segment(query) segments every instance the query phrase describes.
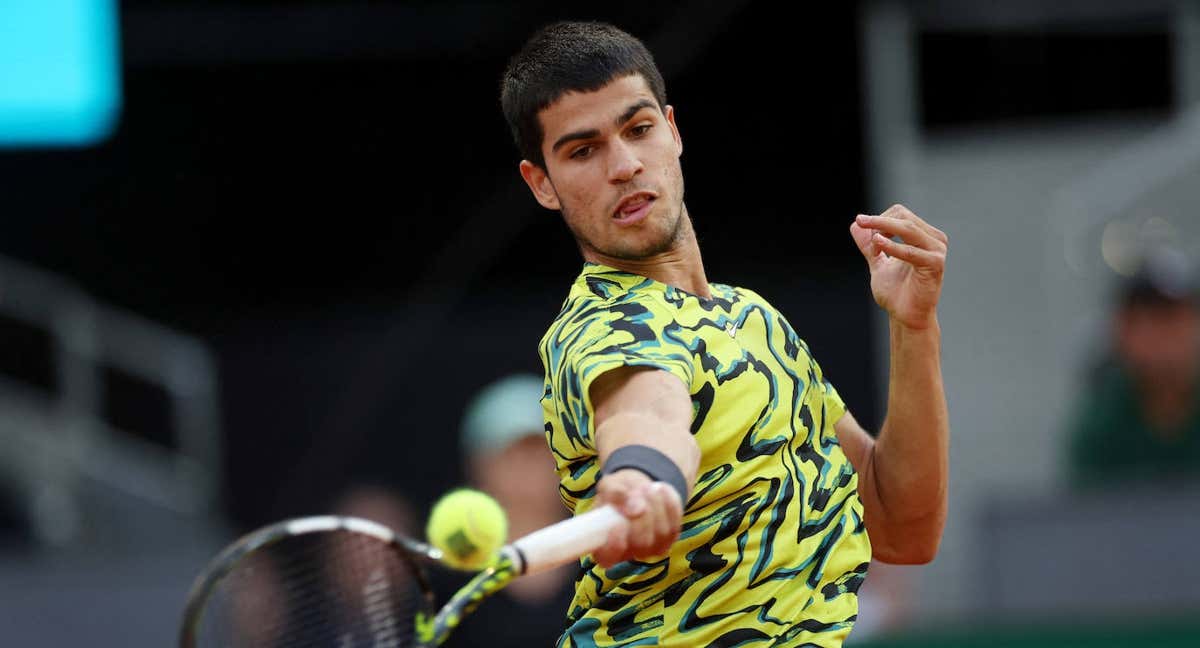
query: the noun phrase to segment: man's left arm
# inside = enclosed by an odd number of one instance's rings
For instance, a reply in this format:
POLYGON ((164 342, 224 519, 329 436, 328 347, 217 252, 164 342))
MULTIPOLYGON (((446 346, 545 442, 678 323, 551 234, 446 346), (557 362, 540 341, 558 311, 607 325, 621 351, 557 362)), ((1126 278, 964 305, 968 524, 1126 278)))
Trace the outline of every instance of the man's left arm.
POLYGON ((906 564, 930 562, 937 553, 947 512, 949 420, 940 365, 940 330, 936 314, 948 242, 946 235, 898 204, 878 216, 859 216, 851 227, 852 237, 869 264, 873 297, 889 315, 890 341, 889 397, 886 416, 877 439, 872 439, 848 412, 834 425, 840 444, 859 475, 859 490, 875 557, 884 562, 906 564))

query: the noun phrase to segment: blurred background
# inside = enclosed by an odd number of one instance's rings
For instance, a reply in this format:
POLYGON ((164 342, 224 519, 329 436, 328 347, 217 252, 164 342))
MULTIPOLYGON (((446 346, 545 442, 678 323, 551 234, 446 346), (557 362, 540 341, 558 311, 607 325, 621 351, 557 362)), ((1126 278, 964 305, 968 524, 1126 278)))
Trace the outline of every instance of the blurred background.
POLYGON ((832 2, 785 6, 758 1, 595 4, 285 0, 0 0, 0 630, 7 646, 159 646, 172 644, 187 587, 212 554, 237 534, 282 517, 342 510, 417 528, 438 493, 482 479, 462 434, 464 415, 481 389, 515 373, 541 372, 535 347, 581 265, 576 248, 556 215, 538 208, 517 174, 518 158, 497 105, 499 76, 508 58, 537 27, 556 19, 608 20, 643 39, 658 59, 686 146, 683 163, 690 207, 712 281, 749 286, 777 305, 807 342, 861 423, 876 430, 884 415, 888 364, 886 322, 871 300, 865 265, 846 232, 853 217, 902 202, 949 234, 952 243, 940 316, 953 437, 950 517, 940 555, 931 566, 874 569, 852 643, 863 646, 1179 646, 1200 644, 1200 564, 1191 551, 1200 533, 1200 329, 1193 270, 1200 244, 1200 3, 1180 0, 832 2))

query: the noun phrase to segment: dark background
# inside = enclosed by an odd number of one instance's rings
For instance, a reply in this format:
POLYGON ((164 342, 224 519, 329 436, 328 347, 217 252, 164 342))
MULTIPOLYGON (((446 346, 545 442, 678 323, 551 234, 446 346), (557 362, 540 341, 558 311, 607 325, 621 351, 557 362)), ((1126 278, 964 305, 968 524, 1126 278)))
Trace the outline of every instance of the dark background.
MULTIPOLYGON (((603 19, 629 30, 655 48, 685 141, 684 180, 711 280, 754 287, 785 312, 862 418, 876 420, 866 275, 846 230, 854 214, 872 207, 864 201, 854 9, 846 5, 783 15, 770 3, 670 5, 607 2, 604 9, 568 10, 553 1, 510 6, 443 3, 123 2, 124 106, 120 127, 111 141, 89 150, 0 153, 9 217, 0 220, 0 252, 71 277, 99 298, 202 337, 219 355, 227 446, 229 510, 242 525, 320 508, 347 482, 367 479, 397 485, 421 502, 462 479, 455 454, 459 412, 474 389, 512 370, 541 371, 535 348, 581 263, 560 217, 535 205, 516 172, 518 159, 497 104, 498 80, 506 60, 539 25, 560 18, 603 19), (304 20, 323 28, 313 37, 304 20)), ((166 414, 149 387, 114 375, 106 404, 110 417, 153 438, 166 414)))
MULTIPOLYGON (((228 473, 227 510, 240 526, 323 509, 343 486, 366 479, 397 486, 422 505, 461 479, 456 437, 460 411, 475 389, 512 370, 541 371, 535 346, 581 264, 578 253, 557 215, 538 208, 516 173, 518 159, 497 105, 498 78, 507 59, 537 27, 559 18, 608 20, 644 39, 658 58, 685 143, 687 199, 712 281, 745 285, 768 297, 791 320, 861 421, 873 430, 882 417, 867 272, 846 231, 855 213, 881 211, 891 200, 865 193, 857 8, 853 2, 783 8, 770 2, 612 3, 569 9, 556 2, 496 3, 128 0, 122 4, 125 109, 114 138, 90 150, 0 151, 5 216, 0 219, 0 252, 72 278, 101 299, 200 337, 219 354, 228 473)), ((1131 65, 1168 60, 1169 42, 1152 17, 1138 34, 1077 34, 1066 49, 1051 31, 1000 34, 924 33, 920 36, 922 125, 934 129, 987 120, 1111 110, 1168 110, 1170 70, 1126 81, 1106 104, 1103 80, 1080 72, 1079 58, 1120 50, 1131 65), (956 71, 981 68, 1009 83, 972 85, 956 71), (1054 61, 1077 81, 1064 86, 1054 61)), ((159 442, 168 413, 152 387, 111 374, 105 404, 109 419, 159 442)), ((38 335, 10 326, 9 346, 37 348, 38 335)), ((18 369, 33 379, 53 380, 29 353, 18 369)))

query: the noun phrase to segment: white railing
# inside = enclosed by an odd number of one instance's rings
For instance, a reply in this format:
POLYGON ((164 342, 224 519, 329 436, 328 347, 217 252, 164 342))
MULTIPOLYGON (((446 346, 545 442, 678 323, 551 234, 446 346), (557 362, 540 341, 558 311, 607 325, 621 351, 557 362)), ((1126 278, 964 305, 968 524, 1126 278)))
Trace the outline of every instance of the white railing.
POLYGON ((216 502, 222 464, 216 365, 212 353, 199 341, 132 314, 100 304, 71 282, 0 256, 0 315, 45 333, 50 340, 50 362, 56 374, 51 393, 11 378, 0 378, 0 486, 15 490, 39 539, 50 544, 64 544, 79 538, 84 514, 79 503, 82 489, 94 483, 117 489, 153 505, 184 513, 199 513, 210 509, 216 502), (169 447, 153 443, 105 422, 102 410, 105 368, 111 368, 164 390, 170 413, 169 447))

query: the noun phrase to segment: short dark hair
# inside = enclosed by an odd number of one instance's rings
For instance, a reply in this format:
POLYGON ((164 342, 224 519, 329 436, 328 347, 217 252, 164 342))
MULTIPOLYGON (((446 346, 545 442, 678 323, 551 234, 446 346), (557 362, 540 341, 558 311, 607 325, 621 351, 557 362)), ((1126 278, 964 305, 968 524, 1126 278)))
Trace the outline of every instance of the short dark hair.
POLYGON ((615 79, 635 74, 641 74, 658 102, 660 110, 666 105, 665 83, 649 51, 640 40, 612 25, 595 22, 558 22, 545 27, 534 34, 510 61, 503 75, 501 87, 501 106, 519 152, 524 158, 544 168, 545 163, 541 150, 543 133, 538 113, 569 92, 590 92, 598 90, 615 79))

